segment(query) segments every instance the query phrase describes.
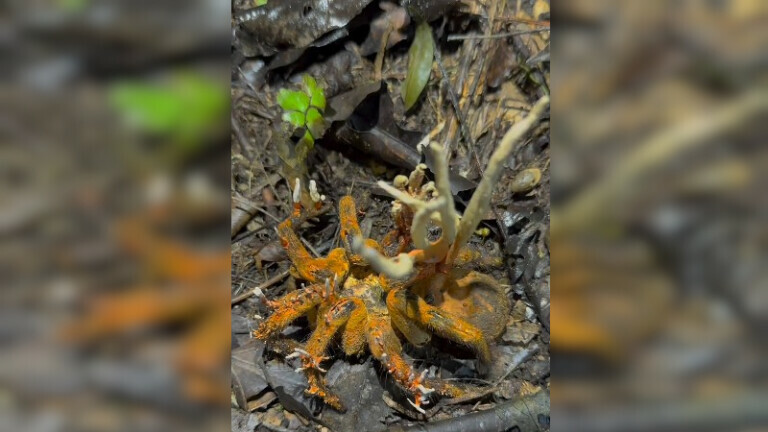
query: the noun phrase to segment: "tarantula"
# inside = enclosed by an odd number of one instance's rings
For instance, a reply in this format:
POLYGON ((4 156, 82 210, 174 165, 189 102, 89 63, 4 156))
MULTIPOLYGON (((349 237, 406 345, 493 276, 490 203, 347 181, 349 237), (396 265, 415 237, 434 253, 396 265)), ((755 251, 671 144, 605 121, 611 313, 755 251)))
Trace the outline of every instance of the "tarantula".
MULTIPOLYGON (((263 299, 274 312, 253 332, 256 338, 267 339, 276 335, 299 316, 308 315, 316 327, 303 348, 297 348, 287 357, 300 357, 309 383, 307 393, 318 397, 337 410, 345 411, 340 399, 327 388, 321 376, 326 351, 336 334, 341 332, 341 345, 346 355, 360 355, 367 349, 383 365, 398 384, 414 396, 409 402, 420 412, 432 393, 452 397, 462 396, 473 390, 419 374, 403 356, 398 332, 415 345, 425 344, 433 334, 470 347, 484 363, 491 360, 489 343, 503 332, 510 305, 505 293, 492 277, 463 269, 466 264, 483 260, 482 254, 465 246, 467 241, 476 228, 489 204, 492 187, 500 176, 502 161, 508 157, 515 140, 506 138, 493 155, 484 177, 461 220, 455 210, 449 184, 447 164, 441 148, 434 143, 429 147, 434 161, 435 182, 422 185, 424 177, 423 167, 419 167, 409 178, 397 177, 393 186, 380 181, 378 185, 397 199, 392 208, 397 228, 384 238, 383 245, 371 239, 363 239, 352 196, 344 196, 339 203, 342 247, 331 250, 325 258, 312 258, 294 230, 306 212, 300 202, 300 185, 298 179, 294 188, 294 213, 278 226, 278 233, 292 263, 293 276, 307 281, 309 285, 273 301, 263 299), (430 222, 441 229, 440 237, 432 242, 428 235, 430 222)), ((522 136, 540 116, 548 103, 546 99, 536 105, 529 116, 509 131, 522 136)), ((315 202, 319 197, 316 191, 311 191, 315 202)))

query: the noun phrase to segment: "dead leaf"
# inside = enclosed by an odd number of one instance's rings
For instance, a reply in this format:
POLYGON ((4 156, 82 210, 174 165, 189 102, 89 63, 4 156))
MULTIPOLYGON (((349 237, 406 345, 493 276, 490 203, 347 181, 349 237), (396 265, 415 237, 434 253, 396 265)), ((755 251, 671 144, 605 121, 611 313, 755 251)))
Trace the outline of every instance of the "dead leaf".
POLYGON ((247 402, 247 411, 251 412, 255 411, 259 409, 268 407, 273 401, 277 399, 277 395, 271 391, 267 391, 257 398, 253 400, 247 402))
POLYGON ((281 361, 272 361, 265 365, 265 375, 269 385, 277 395, 283 407, 289 410, 299 414, 309 419, 314 419, 311 407, 311 399, 305 395, 304 391, 308 386, 306 377, 281 361))
POLYGON ((245 56, 269 56, 290 49, 299 49, 308 47, 325 34, 337 29, 342 29, 369 4, 371 0, 354 0, 338 1, 316 0, 280 0, 278 1, 269 1, 266 5, 236 13, 235 18, 237 25, 235 33, 237 44, 245 56))
POLYGON ((238 405, 244 409, 248 406, 248 400, 259 394, 267 388, 268 384, 262 368, 258 364, 261 360, 264 349, 264 343, 253 338, 250 342, 237 349, 233 350, 231 358, 231 374, 232 386, 238 405))
POLYGON ((273 242, 269 243, 257 251, 254 257, 257 268, 262 269, 262 261, 273 262, 278 262, 287 259, 287 253, 278 240, 273 242))
POLYGON ((516 58, 512 49, 505 39, 500 39, 495 41, 495 45, 492 51, 492 55, 488 58, 489 62, 486 81, 489 88, 497 88, 507 79, 512 70, 517 64, 516 58))
POLYGON ((506 330, 502 337, 503 341, 517 345, 527 345, 540 332, 541 328, 539 324, 526 321, 523 322, 511 323, 507 326, 506 330))
POLYGON ((404 40, 408 37, 403 31, 407 28, 410 23, 410 19, 406 10, 394 3, 386 2, 382 2, 379 7, 385 12, 371 22, 369 34, 365 41, 362 43, 359 50, 361 55, 366 56, 378 52, 381 46, 382 39, 389 29, 392 28, 387 41, 387 49, 404 40))

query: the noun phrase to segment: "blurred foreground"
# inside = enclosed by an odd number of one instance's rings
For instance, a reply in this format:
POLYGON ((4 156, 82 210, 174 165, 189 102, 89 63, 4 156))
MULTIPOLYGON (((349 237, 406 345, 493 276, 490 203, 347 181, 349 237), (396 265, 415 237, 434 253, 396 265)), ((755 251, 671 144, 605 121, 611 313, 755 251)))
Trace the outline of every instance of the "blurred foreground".
POLYGON ((553 153, 551 249, 552 263, 552 413, 554 430, 604 431, 613 430, 741 430, 768 423, 768 368, 765 361, 765 330, 768 326, 768 246, 766 182, 768 115, 768 3, 759 1, 704 2, 560 1, 553 5, 552 81, 553 153))
POLYGON ((0 430, 31 431, 91 430, 227 430, 229 395, 229 244, 226 229, 228 219, 229 159, 228 132, 229 4, 211 0, 146 2, 118 1, 39 1, 34 11, 29 2, 12 2, 4 6, 2 46, 7 61, 2 64, 0 131, 0 237, 0 283, 4 287, 0 296, 0 430))

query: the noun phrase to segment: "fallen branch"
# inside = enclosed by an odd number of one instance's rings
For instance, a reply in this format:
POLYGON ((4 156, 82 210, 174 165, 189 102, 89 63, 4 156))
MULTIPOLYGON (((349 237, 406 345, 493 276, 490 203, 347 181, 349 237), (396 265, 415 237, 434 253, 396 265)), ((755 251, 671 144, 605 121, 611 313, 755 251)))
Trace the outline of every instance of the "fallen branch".
POLYGON ((522 432, 543 430, 548 429, 548 421, 550 410, 550 401, 549 394, 545 391, 540 391, 535 394, 524 397, 517 400, 501 404, 492 409, 450 419, 407 427, 395 426, 388 429, 389 432, 452 432, 456 431, 471 432, 500 432, 511 430, 516 427, 522 432))
MULTIPOLYGON (((285 278, 290 274, 290 270, 286 270, 278 274, 261 284, 258 288, 262 290, 267 288, 281 281, 285 278)), ((234 305, 254 295, 256 290, 252 289, 235 297, 231 301, 231 305, 234 305)))

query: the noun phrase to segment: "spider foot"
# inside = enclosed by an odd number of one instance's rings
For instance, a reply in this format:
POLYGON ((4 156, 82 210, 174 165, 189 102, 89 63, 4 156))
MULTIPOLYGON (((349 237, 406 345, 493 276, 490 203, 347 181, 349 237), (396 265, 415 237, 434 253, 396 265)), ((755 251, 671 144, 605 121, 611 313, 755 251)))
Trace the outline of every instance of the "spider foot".
POLYGON ((253 295, 260 300, 262 304, 264 304, 267 308, 271 309, 275 309, 279 306, 279 302, 275 301, 272 301, 267 298, 263 292, 260 287, 255 287, 253 290, 253 295))
POLYGON ((305 350, 301 348, 295 348, 294 352, 286 356, 286 360, 294 358, 300 358, 302 362, 302 367, 297 368, 296 371, 298 372, 306 370, 316 370, 323 373, 328 372, 319 365, 323 362, 331 357, 324 356, 314 356, 305 350))
POLYGON ((333 279, 329 278, 325 278, 325 290, 320 294, 324 300, 333 299, 335 298, 335 295, 338 289, 338 274, 334 272, 333 279))
POLYGON ((404 387, 407 391, 413 395, 413 400, 409 399, 407 400, 419 413, 426 414, 422 406, 430 403, 429 395, 435 391, 435 388, 430 388, 424 385, 427 373, 426 368, 418 377, 410 367, 403 368, 402 364, 396 360, 392 361, 387 353, 382 353, 380 359, 386 367, 389 374, 404 387))
POLYGON ((412 402, 409 398, 408 401, 418 412, 425 414, 424 409, 420 407, 429 403, 430 402, 428 395, 436 391, 435 389, 424 386, 423 383, 427 373, 426 369, 416 378, 412 372, 408 379, 410 383, 408 386, 409 391, 414 394, 414 399, 412 402))
POLYGON ((304 391, 307 395, 320 398, 325 403, 338 411, 344 413, 346 409, 338 396, 326 388, 320 377, 315 374, 309 374, 309 387, 304 391))

